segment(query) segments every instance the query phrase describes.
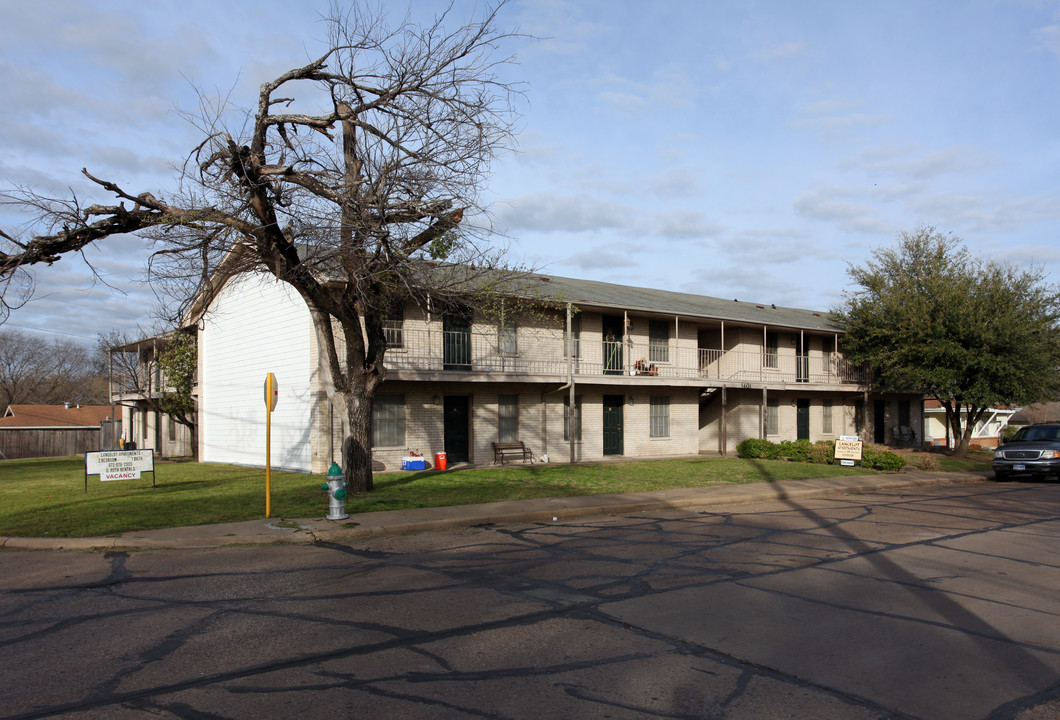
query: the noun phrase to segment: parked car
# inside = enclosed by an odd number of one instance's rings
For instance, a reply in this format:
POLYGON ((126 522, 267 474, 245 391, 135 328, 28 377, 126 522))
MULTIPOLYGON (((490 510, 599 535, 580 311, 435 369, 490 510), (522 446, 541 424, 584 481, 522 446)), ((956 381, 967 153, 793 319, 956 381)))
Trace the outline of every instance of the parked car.
POLYGON ((1021 427, 1013 437, 995 450, 992 464, 996 479, 1000 481, 1005 480, 1014 475, 1029 475, 1043 479, 1050 476, 1060 478, 1060 423, 1042 423, 1021 427))

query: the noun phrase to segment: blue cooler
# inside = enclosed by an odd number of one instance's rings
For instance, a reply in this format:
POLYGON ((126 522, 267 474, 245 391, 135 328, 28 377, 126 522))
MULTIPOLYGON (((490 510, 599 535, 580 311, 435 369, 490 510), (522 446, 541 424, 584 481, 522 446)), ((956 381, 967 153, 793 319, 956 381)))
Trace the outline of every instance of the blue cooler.
POLYGON ((424 458, 420 457, 407 457, 402 460, 402 470, 410 471, 425 470, 426 466, 424 458))

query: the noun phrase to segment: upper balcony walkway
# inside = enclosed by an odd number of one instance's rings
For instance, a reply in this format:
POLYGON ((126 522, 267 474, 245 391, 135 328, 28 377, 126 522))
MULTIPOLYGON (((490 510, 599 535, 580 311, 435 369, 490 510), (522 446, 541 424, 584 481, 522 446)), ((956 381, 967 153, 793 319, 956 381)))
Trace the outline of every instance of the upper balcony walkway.
POLYGON ((685 382, 716 381, 720 384, 751 383, 759 384, 800 383, 831 385, 862 385, 867 378, 864 369, 849 365, 836 353, 805 355, 764 352, 760 350, 729 350, 675 347, 675 343, 601 342, 575 341, 575 355, 572 365, 565 354, 565 342, 554 337, 498 337, 497 332, 433 331, 388 331, 389 346, 384 364, 391 370, 433 373, 443 371, 477 374, 502 374, 566 378, 570 368, 578 378, 617 376, 670 379, 685 382))

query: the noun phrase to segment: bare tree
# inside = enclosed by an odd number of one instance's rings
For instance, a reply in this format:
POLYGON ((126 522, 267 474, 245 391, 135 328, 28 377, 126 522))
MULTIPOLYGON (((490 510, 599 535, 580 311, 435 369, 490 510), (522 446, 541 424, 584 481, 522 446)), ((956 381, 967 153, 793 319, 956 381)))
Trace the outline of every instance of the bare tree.
POLYGON ((499 75, 512 58, 498 52, 515 35, 496 29, 497 12, 503 3, 452 30, 448 11, 423 27, 404 21, 392 28, 382 14, 331 11, 329 48, 317 58, 261 85, 257 105, 226 125, 227 109, 205 101, 197 118, 205 137, 186 159, 179 197, 163 198, 150 193, 130 193, 111 181, 84 174, 118 198, 118 204, 80 206, 76 200, 50 201, 31 194, 9 194, 7 199, 37 211, 53 230, 24 242, 6 234, 10 252, 0 255, 0 275, 32 263, 47 262, 107 235, 142 231, 157 241, 152 273, 195 280, 201 307, 229 274, 255 270, 268 272, 294 286, 309 307, 319 344, 327 394, 344 419, 343 465, 354 490, 371 490, 370 433, 371 405, 385 375, 384 319, 397 303, 456 298, 473 302, 503 290, 516 274, 501 267, 502 250, 490 245, 487 223, 465 223, 465 218, 485 218, 479 196, 492 159, 512 146, 518 89, 499 75))
POLYGON ((1028 424, 1048 422, 1057 422, 1060 418, 1060 402, 1049 402, 1031 405, 1023 408, 1020 413, 1028 424))
POLYGON ((50 343, 41 337, 15 330, 0 331, 0 416, 10 404, 56 404, 66 402, 85 404, 105 403, 105 376, 99 363, 86 348, 74 342, 58 338, 50 343))

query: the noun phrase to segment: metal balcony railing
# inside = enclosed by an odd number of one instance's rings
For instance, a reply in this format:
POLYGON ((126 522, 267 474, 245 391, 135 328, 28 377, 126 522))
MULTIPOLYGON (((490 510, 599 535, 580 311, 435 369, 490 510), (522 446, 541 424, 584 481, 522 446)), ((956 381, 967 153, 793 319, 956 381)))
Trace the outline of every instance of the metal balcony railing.
MULTIPOLYGON (((867 379, 863 369, 849 365, 837 353, 798 356, 752 350, 733 350, 678 348, 671 344, 663 354, 657 344, 608 341, 589 342, 583 337, 574 342, 573 372, 580 376, 622 375, 764 383, 771 382, 801 382, 821 384, 861 384, 867 379), (652 360, 659 357, 667 357, 668 361, 652 360)), ((393 370, 449 371, 566 376, 568 371, 567 343, 550 333, 521 332, 518 338, 487 331, 429 331, 404 329, 400 335, 402 344, 388 348, 385 364, 393 370)))

